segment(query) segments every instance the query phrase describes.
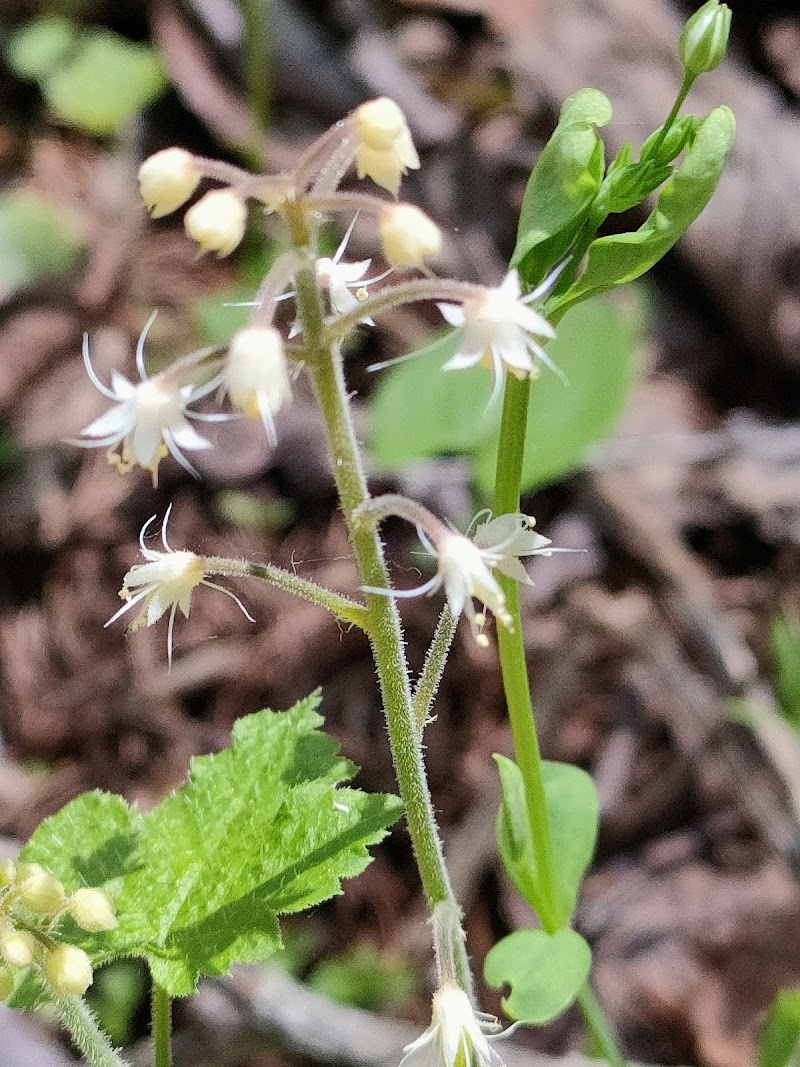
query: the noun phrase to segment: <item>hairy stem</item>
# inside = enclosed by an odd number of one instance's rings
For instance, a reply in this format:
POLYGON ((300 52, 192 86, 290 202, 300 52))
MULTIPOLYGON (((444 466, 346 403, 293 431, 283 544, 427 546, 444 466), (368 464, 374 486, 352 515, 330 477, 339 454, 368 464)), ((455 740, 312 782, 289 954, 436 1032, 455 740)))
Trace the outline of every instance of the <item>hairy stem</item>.
POLYGON ((151 1019, 154 1054, 154 1067, 172 1067, 171 1028, 171 999, 168 993, 157 983, 153 981, 151 997, 151 1019))
POLYGON ((422 735, 437 693, 457 627, 458 618, 453 615, 447 602, 440 616, 435 633, 427 654, 424 665, 413 694, 412 711, 418 730, 422 735))
MULTIPOLYGON (((449 879, 426 778, 419 735, 414 717, 399 613, 392 597, 367 593, 368 629, 381 691, 393 759, 420 876, 429 907, 447 903, 459 915, 449 879)), ((360 576, 365 586, 390 588, 382 544, 373 524, 359 521, 359 510, 368 498, 366 479, 352 421, 340 352, 325 343, 322 306, 311 263, 297 273, 297 302, 308 354, 308 370, 326 427, 334 477, 360 576)), ((309 247, 313 242, 301 209, 290 220, 295 247, 309 247)), ((465 989, 471 993, 471 980, 462 936, 451 939, 460 944, 455 968, 465 989)))
POLYGON ((96 1018, 82 998, 67 994, 54 996, 52 1000, 62 1024, 69 1033, 76 1047, 92 1067, 130 1067, 113 1047, 108 1037, 100 1028, 96 1018))
POLYGON ((204 573, 208 576, 214 575, 258 578, 327 610, 343 621, 357 626, 366 632, 370 622, 370 616, 366 607, 354 601, 282 568, 269 564, 259 564, 247 561, 216 557, 204 557, 204 573))

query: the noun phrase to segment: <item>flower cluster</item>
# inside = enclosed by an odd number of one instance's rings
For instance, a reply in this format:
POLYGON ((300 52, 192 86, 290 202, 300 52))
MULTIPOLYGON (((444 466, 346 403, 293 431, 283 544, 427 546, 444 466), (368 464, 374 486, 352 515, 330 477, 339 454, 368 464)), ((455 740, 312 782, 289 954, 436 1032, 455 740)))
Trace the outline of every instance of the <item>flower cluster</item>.
POLYGON ((68 916, 83 930, 89 932, 106 932, 116 928, 117 922, 109 897, 100 889, 83 887, 68 896, 61 881, 37 863, 15 863, 7 858, 0 862, 0 999, 6 999, 15 988, 17 975, 31 968, 39 972, 53 992, 82 995, 92 983, 93 975, 90 959, 82 949, 61 940, 59 926, 63 917, 68 916))

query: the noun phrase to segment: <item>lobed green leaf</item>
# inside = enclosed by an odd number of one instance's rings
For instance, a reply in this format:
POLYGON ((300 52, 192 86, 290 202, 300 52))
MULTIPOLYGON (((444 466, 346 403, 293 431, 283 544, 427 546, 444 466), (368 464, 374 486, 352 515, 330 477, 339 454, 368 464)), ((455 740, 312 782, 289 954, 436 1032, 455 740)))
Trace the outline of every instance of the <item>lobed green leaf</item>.
POLYGON ((80 884, 100 884, 120 875, 110 886, 120 920, 117 930, 84 942, 95 963, 125 955, 146 957, 155 978, 173 997, 193 993, 199 976, 225 974, 234 962, 260 962, 282 947, 277 916, 307 908, 339 892, 341 879, 359 874, 369 862, 368 846, 378 842, 400 813, 400 802, 392 796, 366 794, 343 786, 356 769, 338 755, 336 743, 321 732, 316 695, 281 713, 266 711, 237 720, 230 749, 192 760, 188 783, 143 817, 116 798, 94 793, 78 799, 40 827, 26 849, 26 857, 49 865, 70 890, 80 884))

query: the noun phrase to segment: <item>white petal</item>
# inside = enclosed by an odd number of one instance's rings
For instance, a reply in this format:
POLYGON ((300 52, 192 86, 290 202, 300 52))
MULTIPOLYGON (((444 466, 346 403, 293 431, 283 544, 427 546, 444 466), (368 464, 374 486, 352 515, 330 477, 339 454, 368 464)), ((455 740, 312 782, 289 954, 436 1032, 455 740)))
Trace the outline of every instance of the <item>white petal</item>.
POLYGON ((121 438, 130 431, 133 425, 133 412, 128 404, 120 404, 110 409, 80 431, 82 435, 90 437, 104 437, 117 435, 121 438))
POLYGON ((115 370, 111 374, 112 386, 115 393, 122 400, 128 399, 133 396, 137 387, 124 376, 115 370))
POLYGON ((477 365, 481 360, 483 353, 479 351, 474 353, 464 352, 458 352, 452 357, 442 366, 442 370, 459 370, 477 365))
POLYGON ((496 565, 496 569, 510 578, 522 584, 533 585, 533 583, 520 560, 514 556, 505 555, 501 558, 496 565))
POLYGON ((185 419, 181 418, 172 422, 168 428, 169 432, 179 449, 194 450, 213 448, 212 443, 197 432, 185 419))
POLYGON ((446 303, 438 303, 438 307, 444 318, 447 323, 456 327, 460 327, 464 325, 465 317, 463 308, 461 305, 446 303))
POLYGON ((552 338, 556 336, 555 330, 545 318, 531 308, 518 302, 514 312, 514 321, 524 330, 537 336, 552 338))

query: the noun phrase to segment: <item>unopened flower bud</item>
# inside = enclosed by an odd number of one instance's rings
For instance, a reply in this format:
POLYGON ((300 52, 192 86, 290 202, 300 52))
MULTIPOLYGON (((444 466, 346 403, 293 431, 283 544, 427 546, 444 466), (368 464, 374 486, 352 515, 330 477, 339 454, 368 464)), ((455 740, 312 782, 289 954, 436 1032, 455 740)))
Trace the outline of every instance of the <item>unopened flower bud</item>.
POLYGON ((65 944, 58 946, 47 953, 44 963, 44 970, 49 984, 55 993, 81 995, 86 992, 93 980, 92 966, 88 956, 83 950, 74 946, 65 944))
POLYGON ((62 883, 53 875, 38 864, 20 864, 17 869, 17 888, 20 901, 29 909, 34 912, 44 914, 58 911, 64 903, 66 895, 62 883))
POLYGON ((403 112, 395 102, 385 96, 362 104, 355 112, 355 128, 357 144, 356 166, 359 179, 368 176, 379 185, 397 196, 401 178, 409 169, 417 169, 420 164, 403 112))
POLYGON ((148 158, 139 168, 139 183, 141 196, 152 218, 159 218, 172 212, 185 203, 197 188, 202 176, 193 156, 185 150, 177 147, 172 147, 158 152, 148 158))
POLYGON ((380 219, 380 235, 385 256, 390 265, 396 269, 424 269, 426 257, 435 256, 441 251, 442 237, 440 229, 425 213, 415 206, 407 204, 397 204, 386 208, 380 219))
POLYGON ((12 976, 8 971, 0 970, 0 1001, 6 1000, 14 990, 14 980, 12 976))
POLYGON ((685 24, 679 42, 679 52, 681 61, 687 73, 694 77, 712 70, 720 63, 726 52, 731 22, 731 12, 726 4, 720 4, 718 0, 707 0, 685 24))
POLYGON ((27 967, 32 963, 36 955, 37 943, 33 935, 26 931, 10 928, 0 932, 0 955, 9 965, 17 967, 27 967))
POLYGON ((10 858, 4 858, 0 860, 0 889, 4 888, 12 884, 16 878, 16 865, 10 858))
POLYGON ((225 382, 232 404, 250 418, 262 418, 267 434, 273 445, 275 441, 273 417, 291 397, 290 381, 284 351, 283 341, 279 332, 272 326, 261 327, 251 326, 237 332, 230 343, 225 374, 225 382))
POLYGON ((115 929, 118 924, 109 896, 101 890, 94 888, 80 888, 70 898, 67 907, 69 913, 77 924, 84 930, 90 932, 103 932, 115 929))
POLYGON ((245 233, 247 218, 247 212, 245 201, 230 189, 218 189, 208 193, 189 209, 185 216, 185 227, 189 236, 196 241, 204 252, 215 252, 220 258, 229 255, 240 243, 245 233))

